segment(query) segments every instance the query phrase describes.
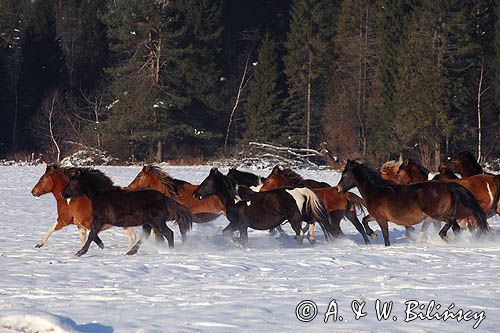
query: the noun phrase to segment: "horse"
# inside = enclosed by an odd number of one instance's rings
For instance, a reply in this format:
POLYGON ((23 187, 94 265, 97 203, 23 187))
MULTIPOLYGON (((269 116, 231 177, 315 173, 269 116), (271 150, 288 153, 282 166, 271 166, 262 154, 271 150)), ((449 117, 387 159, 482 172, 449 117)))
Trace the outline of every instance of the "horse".
POLYGON ((146 190, 130 191, 115 187, 111 179, 98 170, 92 169, 76 169, 72 174, 67 185, 61 192, 62 198, 71 199, 86 196, 90 199, 93 208, 92 223, 88 239, 81 249, 75 255, 80 256, 85 254, 104 226, 108 224, 120 227, 126 227, 143 226, 143 233, 138 241, 126 254, 131 255, 135 254, 144 240, 148 238, 153 228, 167 239, 169 247, 174 247, 173 231, 166 224, 167 220, 176 220, 183 238, 192 225, 192 217, 190 211, 183 205, 155 190, 146 190))
MULTIPOLYGON (((465 187, 474 197, 485 213, 487 217, 493 215, 499 199, 500 193, 500 175, 484 174, 477 174, 472 176, 461 178, 456 177, 452 171, 441 165, 440 168, 440 173, 432 179, 444 182, 450 182, 457 183, 465 187), (444 176, 438 178, 437 176, 444 176)), ((417 166, 414 162, 403 163, 398 171, 398 180, 408 181, 406 184, 410 184, 420 182, 422 177, 422 167, 418 168, 418 163, 417 166)))
POLYGON ((252 191, 257 192, 259 191, 266 179, 265 177, 261 177, 249 172, 240 171, 234 167, 230 168, 226 176, 231 179, 239 185, 243 185, 251 189, 252 191))
POLYGON ((456 157, 448 158, 448 160, 445 164, 447 168, 456 173, 461 175, 463 177, 468 177, 473 175, 486 173, 473 155, 473 154, 467 151, 464 151, 459 153, 456 157))
MULTIPOLYGON (((328 212, 335 236, 343 235, 340 225, 340 221, 345 217, 349 220, 363 237, 365 244, 369 243, 365 230, 356 215, 356 208, 364 205, 363 199, 352 193, 339 194, 333 186, 328 188, 312 188, 313 191, 323 203, 328 212)), ((310 187, 306 185, 316 184, 302 178, 299 174, 290 169, 282 169, 275 167, 262 186, 261 191, 265 191, 276 188, 285 186, 298 187, 310 187)))
POLYGON ((447 241, 447 232, 451 227, 457 233, 460 228, 456 222, 457 219, 473 216, 479 229, 478 237, 481 232, 488 232, 489 228, 485 214, 471 193, 460 184, 440 182, 425 182, 407 185, 399 185, 383 179, 377 172, 367 166, 356 161, 348 160, 337 187, 339 193, 344 193, 353 187, 357 187, 365 201, 368 211, 377 221, 382 231, 385 245, 390 246, 388 227, 388 221, 405 226, 418 224, 428 217, 446 223, 439 233, 443 240, 447 241))
MULTIPOLYGON (((92 206, 90 200, 86 197, 81 197, 67 201, 61 195, 61 191, 69 183, 69 177, 64 173, 68 172, 68 168, 61 167, 57 165, 48 165, 44 173, 31 191, 32 195, 38 197, 48 193, 52 193, 56 201, 57 207, 57 212, 58 216, 56 222, 49 228, 47 232, 36 245, 35 247, 39 248, 43 246, 51 235, 54 232, 72 224, 76 225, 79 230, 81 246, 86 242, 86 231, 90 230, 92 221, 92 206)), ((129 247, 132 246, 135 240, 135 234, 133 230, 128 228, 122 228, 127 235, 129 247)), ((96 238, 98 245, 102 248, 104 245, 100 239, 96 238)), ((112 225, 104 225, 103 230, 110 228, 112 225)))
POLYGON ((244 247, 248 241, 247 227, 259 230, 266 230, 277 227, 288 219, 296 235, 297 242, 302 243, 304 234, 301 228, 301 223, 305 219, 312 223, 319 222, 327 240, 332 236, 331 227, 326 210, 321 202, 313 192, 306 188, 281 188, 263 192, 255 192, 250 201, 238 201, 237 184, 231 179, 224 175, 216 168, 212 168, 208 176, 193 193, 194 197, 200 200, 213 195, 217 195, 226 208, 226 215, 230 223, 223 231, 224 236, 232 235, 237 230, 241 233, 238 242, 244 247))
POLYGON ((148 165, 144 165, 142 169, 132 181, 125 189, 133 190, 144 189, 152 189, 160 192, 164 195, 169 197, 175 200, 189 209, 193 216, 193 222, 198 223, 202 223, 211 221, 217 218, 225 212, 224 206, 217 197, 212 197, 202 200, 195 200, 192 195, 197 186, 184 181, 173 178, 156 166, 148 165))

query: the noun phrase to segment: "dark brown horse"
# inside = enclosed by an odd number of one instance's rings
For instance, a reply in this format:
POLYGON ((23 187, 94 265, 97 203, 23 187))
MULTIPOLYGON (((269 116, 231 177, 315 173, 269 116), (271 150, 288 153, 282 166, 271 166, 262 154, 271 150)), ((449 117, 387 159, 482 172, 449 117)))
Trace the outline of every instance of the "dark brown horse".
POLYGON ((230 168, 226 176, 231 179, 238 184, 245 186, 251 189, 252 191, 257 192, 259 191, 266 179, 265 177, 261 177, 249 172, 245 172, 237 169, 233 167, 234 168, 230 168))
POLYGON ((470 192, 459 184, 438 182, 426 182, 408 185, 398 185, 380 178, 379 173, 360 163, 348 160, 337 187, 340 193, 344 193, 353 187, 357 187, 365 201, 368 211, 377 221, 383 233, 385 246, 390 246, 388 227, 388 221, 405 226, 418 224, 428 217, 437 220, 447 222, 439 233, 443 240, 447 240, 447 231, 452 227, 457 232, 460 228, 456 222, 456 218, 474 217, 481 233, 490 230, 484 213, 470 192))
POLYGON ((445 165, 448 168, 452 171, 459 174, 463 177, 468 177, 473 175, 486 173, 473 155, 473 154, 467 151, 463 151, 453 158, 449 158, 445 165))
POLYGON ((364 203, 362 199, 353 193, 339 194, 334 187, 316 188, 309 187, 319 184, 327 184, 319 182, 312 182, 303 178, 291 169, 286 169, 282 170, 275 167, 262 186, 261 191, 265 191, 276 188, 285 186, 298 187, 307 187, 312 189, 313 191, 323 203, 328 212, 332 226, 333 232, 336 236, 343 235, 340 225, 340 221, 345 217, 351 222, 362 236, 367 245, 369 242, 365 230, 357 217, 356 211, 356 207, 361 207, 364 203))
MULTIPOLYGON (((57 207, 57 212, 58 216, 56 222, 51 226, 47 232, 36 245, 36 247, 42 247, 51 235, 54 232, 72 224, 77 226, 79 230, 81 246, 85 243, 86 237, 86 231, 90 230, 92 221, 92 206, 90 200, 86 197, 80 197, 68 201, 61 196, 62 189, 68 184, 69 180, 68 176, 64 173, 68 172, 68 168, 64 168, 57 165, 48 165, 44 173, 33 188, 31 192, 33 196, 38 197, 48 193, 52 193, 56 201, 57 207)), ((129 228, 122 228, 128 237, 129 248, 132 246, 135 240, 135 234, 133 230, 129 228)), ((112 226, 110 225, 105 225, 102 230, 104 230, 112 226)), ((101 241, 99 246, 103 246, 101 241)))
POLYGON ((238 201, 237 186, 235 182, 219 172, 218 168, 213 168, 208 176, 200 185, 192 195, 201 200, 213 195, 217 195, 226 208, 226 215, 230 223, 223 231, 223 235, 227 236, 232 235, 237 229, 240 233, 239 242, 244 246, 248 240, 247 227, 259 230, 267 230, 281 225, 284 221, 288 220, 296 234, 297 241, 301 243, 304 236, 301 226, 303 220, 313 223, 318 221, 323 229, 327 240, 331 235, 331 227, 326 210, 321 202, 313 192, 306 188, 281 188, 264 192, 256 192, 249 201, 238 201))
POLYGON ((90 169, 76 169, 70 178, 68 185, 61 192, 62 198, 71 199, 86 196, 91 200, 93 209, 92 224, 89 236, 81 250, 76 253, 78 257, 87 252, 92 241, 94 241, 104 225, 108 224, 121 227, 143 226, 143 234, 137 242, 126 254, 132 255, 136 253, 144 239, 148 238, 153 227, 154 229, 167 239, 170 247, 174 246, 173 231, 166 225, 166 221, 176 220, 183 237, 191 227, 191 214, 187 208, 157 191, 151 190, 128 191, 115 187, 110 179, 98 170, 90 169))
POLYGON ((218 198, 214 196, 203 200, 198 200, 194 199, 192 193, 198 187, 185 181, 173 178, 156 166, 144 165, 143 168, 129 185, 125 189, 135 190, 142 189, 152 189, 158 191, 167 196, 175 200, 188 208, 193 215, 193 222, 198 223, 208 222, 215 219, 225 212, 224 207, 218 198))

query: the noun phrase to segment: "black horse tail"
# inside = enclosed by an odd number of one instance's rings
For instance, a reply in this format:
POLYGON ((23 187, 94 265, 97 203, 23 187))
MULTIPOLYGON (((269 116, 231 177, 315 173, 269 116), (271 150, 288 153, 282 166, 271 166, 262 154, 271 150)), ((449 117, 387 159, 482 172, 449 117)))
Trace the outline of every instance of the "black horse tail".
POLYGON ((303 206, 305 214, 310 217, 315 221, 319 223, 325 235, 325 240, 333 239, 334 237, 333 228, 330 222, 328 212, 324 206, 322 202, 313 191, 307 188, 299 188, 300 192, 305 196, 306 200, 305 205, 303 206))
POLYGON ((477 202, 475 198, 466 188, 459 184, 455 183, 447 183, 449 191, 456 199, 451 201, 453 201, 471 211, 471 212, 475 219, 476 223, 479 228, 481 232, 489 232, 490 228, 488 223, 486 219, 486 215, 477 202))
POLYGON ((495 209, 497 214, 500 214, 500 175, 495 175, 493 178, 496 188, 496 191, 494 199, 492 204, 492 208, 494 211, 495 209))
POLYGON ((348 203, 348 209, 352 208, 350 207, 354 207, 358 210, 363 210, 363 207, 366 207, 366 203, 365 203, 364 199, 359 196, 355 194, 350 192, 346 192, 347 199, 348 203))
POLYGON ((165 207, 168 212, 172 212, 177 223, 179 227, 180 232, 184 235, 188 231, 192 229, 192 225, 193 217, 189 209, 185 206, 168 197, 164 196, 164 201, 165 207))

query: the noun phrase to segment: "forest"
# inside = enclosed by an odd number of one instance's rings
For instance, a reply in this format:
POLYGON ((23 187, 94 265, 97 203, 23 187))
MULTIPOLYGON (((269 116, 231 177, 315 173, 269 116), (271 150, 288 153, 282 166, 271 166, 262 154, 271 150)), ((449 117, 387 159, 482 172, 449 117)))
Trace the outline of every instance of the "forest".
POLYGON ((499 129, 500 91, 500 3, 495 0, 135 0, 0 0, 0 158, 24 158, 35 155, 54 162, 82 148, 98 148, 123 161, 158 161, 192 158, 202 159, 236 155, 254 142, 298 148, 318 149, 325 147, 341 160, 357 157, 379 162, 403 153, 413 155, 430 167, 436 166, 441 159, 464 150, 472 151, 482 162, 500 156, 499 129))

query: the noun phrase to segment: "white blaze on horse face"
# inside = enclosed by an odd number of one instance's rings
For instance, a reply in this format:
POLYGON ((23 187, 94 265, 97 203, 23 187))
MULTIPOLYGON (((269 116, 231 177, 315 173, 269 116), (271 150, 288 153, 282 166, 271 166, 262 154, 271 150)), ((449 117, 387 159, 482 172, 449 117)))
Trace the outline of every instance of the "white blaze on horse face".
POLYGON ((306 197, 303 193, 303 189, 306 189, 304 188, 294 188, 296 189, 288 190, 287 188, 286 192, 288 192, 294 199, 298 208, 300 213, 302 214, 302 208, 304 203, 306 199, 306 197))
POLYGON ((429 172, 428 174, 428 178, 429 182, 431 179, 432 181, 434 177, 440 173, 435 173, 429 172))
POLYGON ((251 205, 251 201, 247 201, 246 203, 248 207, 249 206, 251 205))
POLYGON ((68 205, 70 204, 71 200, 71 198, 67 198, 66 201, 68 205))

